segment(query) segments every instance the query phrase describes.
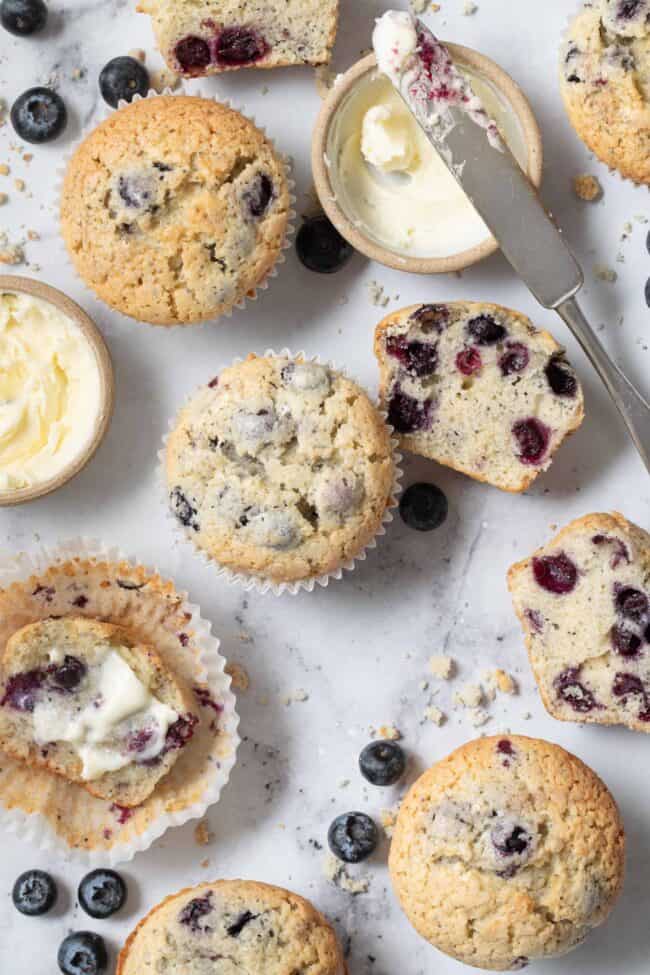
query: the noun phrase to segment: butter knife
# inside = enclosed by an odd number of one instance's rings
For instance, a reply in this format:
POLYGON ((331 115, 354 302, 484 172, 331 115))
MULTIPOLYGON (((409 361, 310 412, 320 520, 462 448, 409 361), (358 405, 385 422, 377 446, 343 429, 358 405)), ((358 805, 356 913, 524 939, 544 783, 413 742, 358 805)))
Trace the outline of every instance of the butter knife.
POLYGON ((472 90, 469 82, 455 66, 446 48, 421 21, 401 12, 390 11, 376 23, 374 45, 380 70, 384 71, 500 245, 503 254, 542 306, 557 312, 571 330, 609 392, 648 471, 650 467, 650 404, 612 361, 584 315, 575 297, 584 285, 583 272, 565 242, 560 229, 546 211, 536 191, 503 140, 472 90))

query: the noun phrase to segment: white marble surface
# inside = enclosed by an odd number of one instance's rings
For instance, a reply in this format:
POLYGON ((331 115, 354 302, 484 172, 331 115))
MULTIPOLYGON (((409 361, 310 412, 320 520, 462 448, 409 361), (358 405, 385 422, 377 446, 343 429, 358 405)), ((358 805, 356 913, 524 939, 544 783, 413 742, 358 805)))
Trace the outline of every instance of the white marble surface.
MULTIPOLYGON (((334 278, 310 275, 292 255, 262 299, 221 326, 167 331, 126 323, 90 297, 64 261, 55 214, 57 170, 81 129, 104 115, 95 82, 104 61, 139 45, 147 50, 150 65, 158 64, 147 17, 135 14, 133 0, 56 0, 46 37, 23 41, 0 36, 0 96, 10 101, 26 88, 53 75, 71 110, 72 121, 63 142, 35 150, 32 163, 21 162, 9 125, 0 130, 0 161, 10 162, 13 174, 0 180, 12 199, 0 212, 0 224, 15 242, 33 228, 42 240, 26 244, 30 273, 69 292, 93 315, 109 342, 117 372, 117 409, 109 436, 93 462, 77 480, 54 496, 19 509, 0 511, 0 544, 18 550, 83 532, 117 544, 176 579, 212 620, 228 657, 246 664, 252 687, 239 701, 244 741, 237 766, 221 802, 209 814, 215 842, 204 850, 196 847, 191 826, 172 832, 125 869, 132 898, 120 920, 93 923, 73 905, 81 869, 62 862, 47 863, 25 843, 0 836, 0 971, 17 975, 53 973, 56 946, 70 927, 99 930, 116 946, 138 917, 164 895, 208 876, 245 876, 287 885, 311 897, 334 918, 349 949, 351 975, 421 975, 426 972, 460 973, 462 967, 421 942, 403 919, 390 892, 383 847, 362 872, 371 876, 370 893, 355 898, 329 885, 323 875, 321 845, 333 814, 357 807, 376 814, 399 796, 364 786, 355 765, 372 725, 395 722, 412 757, 411 776, 476 733, 449 705, 454 685, 444 686, 435 700, 451 717, 441 730, 423 721, 429 695, 420 689, 429 655, 446 649, 459 663, 458 685, 496 663, 518 675, 522 695, 495 704, 487 730, 510 730, 549 737, 573 750, 604 776, 620 803, 630 839, 627 886, 612 919, 577 952, 546 967, 560 975, 646 974, 650 937, 647 919, 650 880, 648 739, 628 732, 557 723, 546 715, 536 693, 503 578, 508 564, 548 538, 550 527, 591 510, 618 508, 647 527, 650 484, 602 390, 563 326, 539 310, 499 256, 459 278, 418 279, 371 265, 359 257, 334 278), (422 461, 409 460, 406 479, 431 478, 448 493, 451 516, 439 532, 419 537, 397 520, 378 549, 352 576, 310 595, 281 598, 248 596, 219 582, 170 536, 155 488, 156 453, 168 420, 187 393, 235 355, 287 345, 342 362, 369 388, 377 386, 370 337, 381 312, 369 303, 367 285, 374 278, 402 303, 463 297, 492 300, 520 308, 565 341, 586 385, 588 420, 531 492, 513 498, 422 461), (19 871, 32 866, 51 867, 67 893, 54 917, 29 921, 13 911, 8 892, 19 871), (285 697, 300 688, 310 696, 303 702, 285 706, 285 697), (14 190, 13 178, 25 178, 27 193, 14 190), (84 80, 72 80, 73 70, 85 68, 84 80)), ((462 17, 463 0, 442 0, 443 11, 428 18, 444 38, 475 46, 500 61, 526 89, 542 122, 547 156, 545 194, 587 270, 585 306, 611 352, 649 394, 647 338, 650 318, 642 290, 650 269, 645 226, 636 222, 630 239, 620 244, 624 222, 649 214, 647 190, 635 189, 590 160, 564 118, 556 81, 557 48, 571 3, 546 0, 541 17, 536 4, 482 0, 474 17, 462 17), (597 172, 606 189, 603 203, 579 204, 571 192, 571 176, 586 170, 597 172), (595 264, 616 266, 617 284, 595 280, 595 264)), ((311 70, 256 71, 190 86, 231 99, 264 125, 282 149, 295 157, 299 194, 309 189, 309 133, 320 103, 311 70)), ((391 5, 383 0, 344 0, 335 67, 346 68, 366 43, 373 17, 391 5)))

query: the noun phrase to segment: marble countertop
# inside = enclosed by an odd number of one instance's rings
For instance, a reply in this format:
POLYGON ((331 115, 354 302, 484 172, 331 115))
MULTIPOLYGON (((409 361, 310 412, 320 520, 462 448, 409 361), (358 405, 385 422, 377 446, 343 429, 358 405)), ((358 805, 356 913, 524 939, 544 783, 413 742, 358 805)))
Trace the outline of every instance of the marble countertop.
MULTIPOLYGON (((551 527, 593 510, 617 509, 647 527, 650 483, 603 389, 561 322, 539 308, 499 255, 460 277, 417 278, 355 258, 338 276, 321 277, 304 270, 292 252, 267 293, 222 325, 167 331, 127 322, 90 297, 67 263, 56 231, 56 185, 61 164, 83 128, 104 117, 95 79, 106 60, 142 46, 152 67, 159 65, 148 18, 134 12, 134 0, 55 0, 46 36, 23 41, 0 35, 0 96, 10 103, 24 88, 50 80, 70 105, 71 123, 62 142, 33 150, 32 162, 24 163, 9 124, 0 130, 0 159, 13 169, 0 183, 11 199, 0 211, 0 227, 14 243, 38 233, 25 247, 29 264, 16 269, 59 287, 81 303, 95 319, 110 345, 117 375, 117 406, 109 436, 90 466, 63 491, 22 508, 0 510, 0 546, 13 552, 84 533, 114 544, 173 578, 212 620, 227 657, 246 666, 252 686, 238 698, 243 745, 228 787, 208 818, 215 840, 207 847, 196 846, 192 825, 170 832, 125 868, 131 899, 118 921, 92 922, 73 903, 82 868, 56 860, 48 864, 27 842, 0 836, 0 971, 26 975, 54 972, 56 946, 71 927, 102 931, 114 949, 142 914, 165 894, 210 876, 241 876, 279 883, 305 894, 333 918, 350 953, 350 975, 453 975, 465 970, 418 939, 401 914, 389 889, 385 843, 371 861, 354 872, 369 879, 369 892, 355 896, 332 885, 323 874, 325 831, 334 814, 358 807, 375 815, 398 800, 399 789, 379 790, 363 784, 356 761, 372 727, 395 724, 411 756, 409 779, 476 733, 509 730, 549 738, 574 751, 604 777, 620 804, 630 840, 626 889, 610 921, 569 957, 546 964, 557 975, 646 974, 649 949, 650 797, 647 738, 621 730, 557 723, 546 714, 537 695, 505 584, 506 568, 550 537, 551 527), (421 300, 482 299, 516 307, 564 341, 586 387, 588 417, 582 429, 560 452, 551 470, 523 497, 511 497, 420 459, 406 460, 406 483, 423 478, 436 482, 449 496, 450 514, 445 526, 433 534, 414 534, 397 518, 375 552, 343 581, 294 598, 248 595, 217 580, 186 545, 171 539, 156 488, 157 451, 167 423, 187 393, 235 356, 285 346, 338 361, 374 392, 377 378, 371 350, 372 329, 385 312, 370 302, 369 283, 383 286, 391 309, 421 300), (478 732, 452 704, 453 691, 497 664, 517 676, 521 694, 492 704, 490 722, 478 732), (68 893, 52 917, 30 921, 13 910, 8 892, 20 870, 50 867, 68 893), (423 689, 429 656, 443 651, 456 658, 459 675, 432 700, 450 716, 441 729, 424 720, 431 692, 423 689), (25 191, 14 189, 13 179, 25 179, 25 191)), ((543 129, 546 154, 544 195, 586 269, 584 305, 611 354, 649 394, 649 313, 643 297, 650 259, 645 243, 650 209, 647 190, 635 188, 590 159, 564 117, 556 79, 557 47, 571 7, 563 0, 546 0, 541 16, 526 3, 480 0, 474 16, 462 16, 463 0, 442 0, 442 11, 427 18, 443 38, 473 46, 499 61, 528 92, 543 129), (606 190, 601 204, 583 204, 572 195, 572 177, 586 171, 597 173, 606 190), (599 264, 616 268, 619 280, 609 284, 594 273, 599 264)), ((320 105, 313 70, 256 71, 190 84, 190 89, 222 96, 254 117, 295 161, 300 211, 308 200, 310 130, 320 105)), ((334 68, 342 71, 358 56, 375 17, 391 5, 385 0, 344 0, 334 68)))

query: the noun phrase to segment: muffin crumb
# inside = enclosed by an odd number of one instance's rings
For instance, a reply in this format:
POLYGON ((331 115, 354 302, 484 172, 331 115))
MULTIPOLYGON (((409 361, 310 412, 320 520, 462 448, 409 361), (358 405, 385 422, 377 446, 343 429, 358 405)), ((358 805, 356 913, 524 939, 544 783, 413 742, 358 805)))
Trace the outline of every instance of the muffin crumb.
POLYGON ((250 686, 250 679, 247 671, 241 664, 234 662, 229 662, 225 668, 225 673, 231 677, 233 690, 244 692, 248 690, 250 686))
POLYGON ((483 692, 480 685, 466 684, 454 694, 454 703, 463 707, 471 709, 476 708, 483 702, 483 692))
POLYGON ((574 192, 579 199, 588 202, 593 202, 601 198, 603 194, 603 189, 597 177, 589 174, 582 174, 575 177, 573 181, 574 192))
POLYGON ((454 663, 453 658, 443 655, 432 656, 429 660, 429 670, 434 677, 441 680, 448 680, 452 677, 454 670, 454 663))
POLYGON ((353 877, 349 874, 345 864, 333 855, 333 854, 327 853, 323 866, 323 872, 328 881, 340 889, 354 896, 366 893, 369 889, 370 883, 370 879, 366 876, 361 876, 353 877))
POLYGON ((196 826, 194 830, 194 838, 197 845, 204 846, 209 845, 212 841, 214 837, 209 827, 207 820, 203 819, 196 826))

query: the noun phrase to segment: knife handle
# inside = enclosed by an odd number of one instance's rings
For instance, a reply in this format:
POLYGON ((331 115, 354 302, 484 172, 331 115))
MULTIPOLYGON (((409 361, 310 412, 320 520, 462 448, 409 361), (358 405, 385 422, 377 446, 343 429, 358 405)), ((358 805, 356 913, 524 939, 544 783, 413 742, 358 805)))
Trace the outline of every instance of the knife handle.
POLYGON ((571 298, 558 305, 555 309, 569 327, 604 383, 625 423, 633 441, 646 467, 650 473, 650 405, 610 358, 589 324, 575 298, 571 298))

